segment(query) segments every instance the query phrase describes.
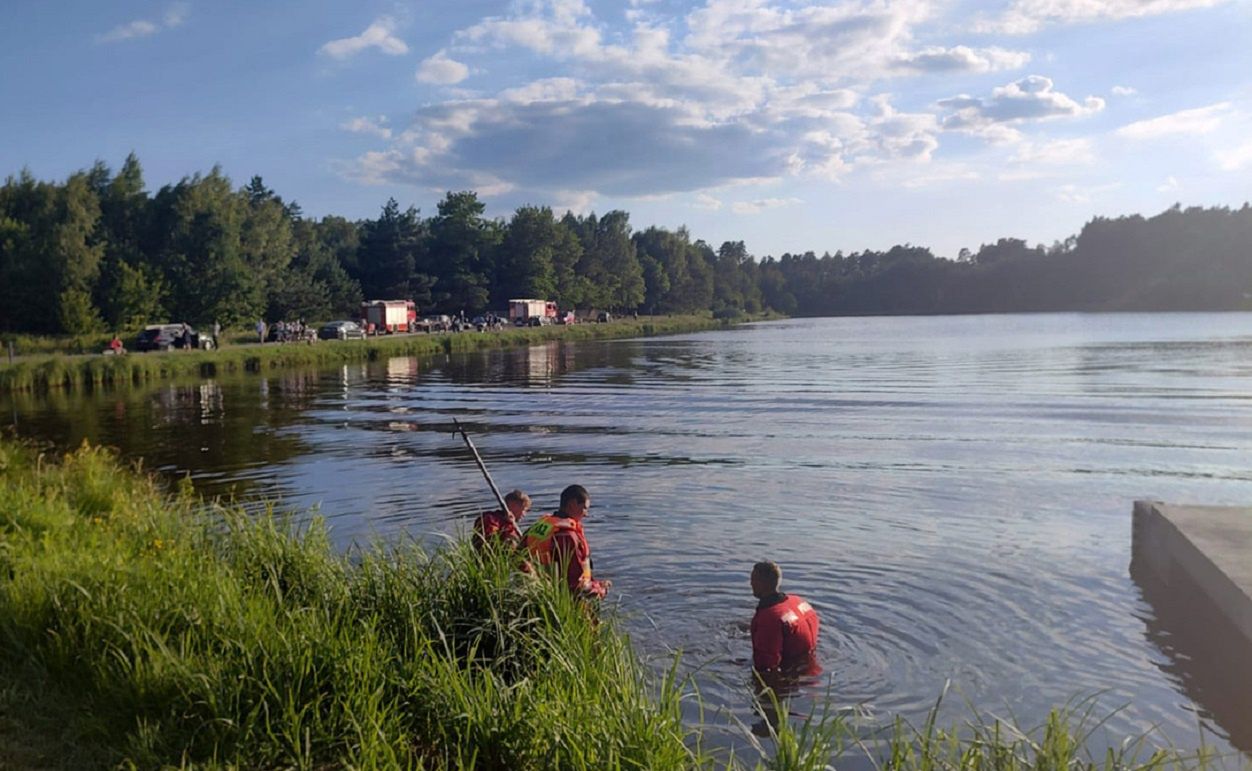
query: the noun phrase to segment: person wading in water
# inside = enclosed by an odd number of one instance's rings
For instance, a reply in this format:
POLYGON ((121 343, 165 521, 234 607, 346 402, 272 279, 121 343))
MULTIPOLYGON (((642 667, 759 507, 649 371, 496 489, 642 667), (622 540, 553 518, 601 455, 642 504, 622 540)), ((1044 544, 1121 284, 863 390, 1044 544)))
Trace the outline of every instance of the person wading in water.
POLYGON ((820 625, 818 614, 809 603, 796 595, 788 595, 780 591, 782 569, 771 560, 755 563, 750 578, 752 592, 759 602, 750 626, 753 651, 753 667, 758 672, 776 672, 808 674, 816 667, 819 672, 815 657, 820 625))
POLYGON ((590 498, 586 489, 579 485, 570 485, 562 491, 559 510, 542 517, 529 527, 524 534, 524 543, 531 556, 541 565, 561 565, 565 569, 567 582, 571 590, 581 595, 602 599, 611 585, 610 581, 595 580, 592 576, 590 547, 584 534, 582 524, 590 509, 590 498))
POLYGON ((518 488, 505 495, 506 510, 495 510, 483 512, 474 523, 474 545, 480 549, 492 542, 503 542, 515 547, 521 546, 522 536, 517 524, 531 508, 531 498, 518 488))

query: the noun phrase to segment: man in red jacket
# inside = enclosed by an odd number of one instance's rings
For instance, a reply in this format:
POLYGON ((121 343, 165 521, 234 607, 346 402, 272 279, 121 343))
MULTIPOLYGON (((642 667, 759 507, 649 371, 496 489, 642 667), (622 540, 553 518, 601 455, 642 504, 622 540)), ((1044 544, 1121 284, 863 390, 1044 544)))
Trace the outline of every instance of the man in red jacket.
POLYGON ((754 669, 760 672, 780 671, 802 673, 817 669, 815 654, 820 624, 818 615, 811 605, 798 596, 784 594, 780 590, 782 571, 776 563, 769 561, 755 563, 751 575, 751 588, 759 603, 751 624, 754 669))
POLYGON ((490 542, 499 540, 515 546, 520 545, 522 537, 517 524, 531 508, 531 498, 520 489, 514 489, 505 496, 506 511, 496 510, 483 512, 474 523, 474 545, 481 548, 490 542))
POLYGON ((592 576, 590 548, 582 529, 582 520, 589 514, 590 498, 586 489, 579 485, 570 485, 562 491, 559 509, 551 514, 545 515, 528 528, 524 535, 524 542, 527 549, 540 565, 558 564, 565 567, 567 583, 573 592, 602 600, 612 582, 595 580, 592 576))

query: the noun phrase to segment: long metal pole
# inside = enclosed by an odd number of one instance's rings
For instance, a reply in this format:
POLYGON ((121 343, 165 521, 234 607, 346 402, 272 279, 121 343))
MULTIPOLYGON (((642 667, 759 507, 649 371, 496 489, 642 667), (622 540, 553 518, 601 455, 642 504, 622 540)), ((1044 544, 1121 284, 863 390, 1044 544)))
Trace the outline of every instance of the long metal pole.
POLYGON ((508 513, 507 504, 493 480, 476 448, 461 424, 454 418, 453 420, 456 432, 461 435, 472 454, 480 470, 484 476, 503 512, 508 513))

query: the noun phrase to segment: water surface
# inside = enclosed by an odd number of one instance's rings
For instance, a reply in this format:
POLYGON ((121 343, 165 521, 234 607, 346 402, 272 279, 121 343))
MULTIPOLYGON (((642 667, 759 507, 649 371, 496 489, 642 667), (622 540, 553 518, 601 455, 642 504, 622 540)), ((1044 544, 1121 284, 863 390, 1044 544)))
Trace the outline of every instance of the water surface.
POLYGON ((946 700, 945 717, 966 717, 966 699, 985 711, 1035 726, 1053 705, 1094 694, 1100 715, 1119 709, 1095 743, 1152 730, 1155 740, 1227 748, 1232 723, 1252 716, 1213 715, 1188 695, 1188 674, 1129 572, 1131 505, 1136 497, 1209 504, 1252 505, 1252 314, 1116 314, 792 320, 676 337, 572 344, 269 374, 117 392, 8 399, 2 413, 21 431, 68 445, 90 437, 171 474, 188 473, 207 492, 276 497, 295 507, 318 506, 338 543, 407 537, 436 540, 464 531, 469 515, 491 502, 485 485, 450 426, 454 417, 465 423, 502 488, 524 487, 543 509, 572 481, 590 488, 594 504, 587 524, 599 574, 614 579, 614 596, 640 649, 657 659, 681 649, 708 705, 723 710, 720 742, 743 745, 738 721, 750 725, 747 622, 754 606, 746 578, 753 561, 770 558, 784 566, 784 588, 807 597, 822 612, 824 676, 800 695, 799 712, 822 700, 871 716, 921 719, 949 680, 957 692, 946 700))

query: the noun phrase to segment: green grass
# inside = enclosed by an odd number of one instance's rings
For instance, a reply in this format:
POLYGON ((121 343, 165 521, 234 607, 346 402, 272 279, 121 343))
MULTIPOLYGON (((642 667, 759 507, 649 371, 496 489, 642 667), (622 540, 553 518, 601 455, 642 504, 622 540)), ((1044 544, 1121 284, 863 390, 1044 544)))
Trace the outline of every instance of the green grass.
POLYGON ((71 355, 86 354, 97 354, 106 348, 112 337, 112 333, 99 333, 84 335, 68 335, 46 336, 4 333, 0 335, 0 360, 7 361, 8 352, 11 343, 16 356, 23 356, 57 354, 71 355))
MULTIPOLYGON (((462 542, 429 552, 410 544, 338 554, 317 521, 299 528, 279 515, 248 517, 240 509, 197 500, 187 485, 170 495, 148 476, 121 467, 107 451, 86 447, 62 456, 44 455, 30 445, 0 440, 0 769, 186 768, 665 769, 742 767, 735 758, 702 746, 702 726, 683 723, 683 700, 697 697, 674 673, 656 675, 639 660, 611 615, 596 620, 555 575, 528 578, 507 553, 478 554, 462 542)), ((1061 710, 1033 734, 990 720, 948 732, 896 723, 878 734, 874 756, 884 771, 1003 769, 1007 771, 1186 768, 1207 762, 1168 752, 1126 750, 1091 759, 1083 752, 1083 720, 1061 710)), ((868 735, 835 715, 819 715, 795 725, 784 724, 762 746, 759 768, 795 771, 826 768, 868 735)))
POLYGON ((230 345, 214 351, 172 351, 161 353, 131 353, 124 356, 91 355, 71 357, 59 354, 23 356, 10 364, 0 355, 0 392, 37 391, 60 388, 77 389, 102 385, 119 386, 188 375, 211 377, 223 373, 372 360, 394 356, 418 356, 528 345, 553 340, 570 341, 660 335, 726 327, 731 323, 704 316, 679 316, 675 317, 644 317, 599 324, 514 328, 488 333, 469 332, 378 337, 362 341, 319 341, 313 344, 294 343, 239 346, 230 345))

